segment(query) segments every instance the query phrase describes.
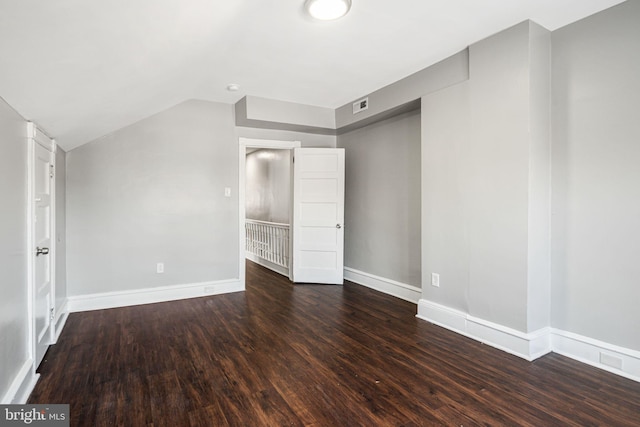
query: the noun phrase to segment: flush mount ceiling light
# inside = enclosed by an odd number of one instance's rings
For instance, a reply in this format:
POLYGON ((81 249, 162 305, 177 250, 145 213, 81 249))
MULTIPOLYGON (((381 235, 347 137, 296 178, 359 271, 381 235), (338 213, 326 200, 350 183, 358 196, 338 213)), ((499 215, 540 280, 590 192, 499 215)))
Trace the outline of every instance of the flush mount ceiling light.
POLYGON ((307 0, 305 4, 305 8, 312 17, 319 20, 334 20, 343 17, 349 10, 351 6, 351 0, 307 0))
POLYGON ((241 87, 237 84, 231 83, 226 86, 227 91, 234 92, 238 91, 240 88, 241 87))

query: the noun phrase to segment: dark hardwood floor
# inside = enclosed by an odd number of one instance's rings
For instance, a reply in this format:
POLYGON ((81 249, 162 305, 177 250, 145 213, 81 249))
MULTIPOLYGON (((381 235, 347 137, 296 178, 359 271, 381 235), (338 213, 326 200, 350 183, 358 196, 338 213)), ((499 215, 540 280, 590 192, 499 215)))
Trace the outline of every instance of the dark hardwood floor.
POLYGON ((72 314, 57 344, 50 349, 40 368, 41 378, 31 396, 29 403, 70 403, 72 426, 130 426, 437 426, 640 426, 640 384, 553 354, 530 363, 415 318, 416 305, 349 283, 342 286, 293 285, 280 276, 248 261, 246 292, 165 303, 72 314))

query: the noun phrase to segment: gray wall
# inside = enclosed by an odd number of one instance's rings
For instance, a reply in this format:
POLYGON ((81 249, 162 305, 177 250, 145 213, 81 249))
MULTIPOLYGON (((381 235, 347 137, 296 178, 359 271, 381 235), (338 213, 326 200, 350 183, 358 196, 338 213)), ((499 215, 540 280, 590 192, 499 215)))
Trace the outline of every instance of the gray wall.
POLYGON ((409 103, 427 94, 467 80, 469 76, 469 63, 468 52, 466 49, 429 67, 417 72, 367 95, 366 94, 336 109, 335 114, 336 127, 349 129, 357 124, 357 122, 366 121, 387 111, 409 103), (353 102, 368 96, 369 100, 368 109, 353 115, 353 102))
POLYGON ((470 210, 469 193, 467 186, 470 157, 468 153, 471 128, 469 97, 469 83, 465 82, 426 96, 422 101, 422 209, 422 268, 423 286, 422 297, 445 306, 469 312, 468 293, 470 278, 469 218, 472 214, 470 210), (440 274, 441 288, 430 287, 430 276, 432 272, 440 274))
POLYGON ((538 69, 532 64, 539 52, 532 42, 542 31, 535 24, 525 22, 471 46, 469 50, 470 76, 469 81, 424 97, 422 107, 422 249, 423 298, 470 314, 476 317, 526 332, 545 326, 539 324, 539 318, 549 318, 549 281, 537 268, 544 269, 545 259, 548 267, 549 253, 532 255, 531 251, 549 242, 549 224, 544 222, 544 208, 548 217, 548 203, 538 208, 536 200, 549 196, 548 161, 548 137, 542 128, 534 139, 531 128, 544 125, 543 114, 548 115, 548 103, 532 99, 533 90, 546 90, 543 77, 537 75, 538 69), (540 316, 529 316, 529 294, 540 291, 535 286, 545 287, 536 296, 547 300, 534 302, 535 309, 545 311, 540 316), (440 288, 429 286, 431 272, 440 273, 440 288), (541 108, 536 117, 531 111, 541 108))
POLYGON ((27 264, 28 258, 26 245, 27 239, 26 207, 27 203, 27 140, 25 120, 0 98, 0 198, 2 202, 0 206, 0 296, 0 370, 0 399, 4 399, 7 392, 16 375, 28 358, 28 334, 29 320, 27 314, 27 264))
POLYGON ((291 154, 290 150, 261 149, 246 155, 246 179, 245 184, 246 218, 256 220, 289 224, 290 218, 291 178, 291 154))
POLYGON ((403 283, 421 287, 420 232, 420 111, 406 114, 364 127, 338 137, 337 146, 346 150, 345 181, 345 266, 403 283))
POLYGON ((302 147, 329 148, 336 148, 336 135, 324 135, 284 130, 268 129, 245 127, 238 126, 236 129, 236 133, 237 137, 241 137, 259 139, 289 141, 300 141, 302 147))
POLYGON ((67 153, 67 204, 68 292, 70 296, 238 278, 238 147, 234 132, 233 106, 203 101, 188 101, 67 153), (165 274, 156 274, 157 262, 165 262, 165 274), (230 199, 224 196, 225 186, 232 188, 230 199))
POLYGON ((56 251, 55 255, 56 259, 55 296, 56 301, 55 303, 57 314, 62 314, 58 311, 66 301, 67 293, 66 251, 66 152, 57 146, 56 159, 56 221, 56 251))
POLYGON ((551 280, 550 276, 551 226, 551 125, 551 32, 534 23, 530 23, 530 35, 529 52, 530 58, 529 81, 529 136, 530 140, 529 149, 528 260, 528 331, 535 331, 549 326, 551 313, 551 280))
POLYGON ((246 96, 235 105, 235 111, 236 125, 298 131, 325 134, 335 134, 335 114, 333 109, 263 98, 252 96, 246 96))
POLYGON ((554 327, 640 351, 640 324, 637 313, 640 300, 640 43, 640 1, 629 1, 553 33, 553 165, 552 282, 553 288, 552 323, 554 327))

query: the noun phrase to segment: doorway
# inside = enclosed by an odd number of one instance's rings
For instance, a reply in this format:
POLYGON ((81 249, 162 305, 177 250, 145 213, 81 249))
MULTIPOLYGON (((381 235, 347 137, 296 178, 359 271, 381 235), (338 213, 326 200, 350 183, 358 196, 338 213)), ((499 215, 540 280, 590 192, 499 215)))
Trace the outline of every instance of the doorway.
MULTIPOLYGON (((246 228, 247 228, 246 216, 247 212, 246 205, 246 177, 247 171, 246 158, 248 150, 259 150, 263 149, 276 150, 291 150, 301 147, 301 141, 288 141, 274 140, 254 139, 239 137, 239 144, 239 207, 239 275, 241 283, 245 283, 246 274, 245 267, 245 259, 247 259, 247 252, 246 248, 247 240, 246 228)), ((286 274, 291 281, 291 268, 289 267, 286 274)), ((288 235, 289 243, 288 247, 291 248, 291 234, 288 235)), ((287 257, 291 260, 291 253, 289 248, 287 257)), ((291 219, 291 211, 289 217, 291 219)), ((285 271, 280 271, 281 274, 285 271)))
POLYGON ((282 275, 289 277, 290 261, 290 229, 292 189, 291 184, 291 178, 292 154, 291 150, 247 148, 246 163, 245 197, 246 221, 246 258, 282 275))
POLYGON ((292 152, 291 200, 289 250, 290 256, 289 279, 294 282, 305 283, 343 284, 344 271, 344 190, 345 183, 344 164, 345 150, 341 148, 301 148, 299 141, 281 141, 240 138, 239 166, 239 230, 240 234, 239 275, 241 282, 245 284, 246 234, 246 154, 248 148, 256 148, 283 149, 292 152))

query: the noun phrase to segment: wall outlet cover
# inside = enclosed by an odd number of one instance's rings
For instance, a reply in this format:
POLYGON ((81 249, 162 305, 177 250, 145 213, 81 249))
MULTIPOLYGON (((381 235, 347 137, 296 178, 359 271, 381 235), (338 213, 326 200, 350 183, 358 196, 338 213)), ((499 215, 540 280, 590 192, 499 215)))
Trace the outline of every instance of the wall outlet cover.
POLYGON ((431 276, 431 285, 435 287, 440 287, 440 275, 437 273, 432 273, 431 276))

